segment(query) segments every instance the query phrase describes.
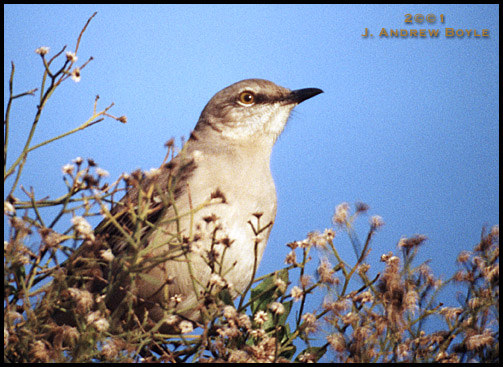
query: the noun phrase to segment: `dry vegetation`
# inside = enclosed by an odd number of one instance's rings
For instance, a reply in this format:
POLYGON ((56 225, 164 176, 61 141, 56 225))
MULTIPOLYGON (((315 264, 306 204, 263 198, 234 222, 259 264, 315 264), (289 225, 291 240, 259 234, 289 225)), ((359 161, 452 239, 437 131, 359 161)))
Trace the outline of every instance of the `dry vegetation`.
MULTIPOLYGON (((233 301, 231 295, 232 287, 215 270, 199 298, 203 320, 195 324, 181 318, 167 307, 164 321, 176 327, 177 333, 160 333, 159 327, 133 311, 136 299, 130 288, 147 264, 164 259, 150 259, 144 250, 140 234, 146 226, 155 227, 137 210, 130 208, 136 219, 135 231, 129 233, 130 249, 120 254, 113 253, 88 223, 89 217, 102 216, 114 223, 109 204, 121 197, 125 188, 138 186, 156 171, 138 172, 122 176, 112 183, 103 182, 108 174, 91 160, 76 159, 62 168, 67 192, 55 199, 37 199, 36 190, 27 191, 19 185, 25 163, 37 148, 97 123, 107 117, 126 123, 126 117, 115 117, 109 114, 110 107, 98 112, 96 99, 93 115, 85 123, 69 132, 37 145, 30 145, 33 134, 40 122, 45 105, 59 85, 69 79, 78 81, 86 64, 76 67, 78 46, 91 17, 79 36, 74 52, 59 52, 49 59, 50 49, 43 47, 37 49, 44 66, 41 89, 18 94, 13 93, 14 63, 10 79, 10 96, 6 111, 4 130, 4 182, 8 183, 4 205, 7 227, 4 243, 4 362, 128 362, 162 361, 233 362, 313 362, 319 360, 341 362, 499 362, 499 226, 482 232, 480 242, 470 251, 464 251, 456 258, 460 269, 450 279, 442 280, 436 277, 426 263, 415 265, 416 254, 425 240, 424 236, 400 239, 397 252, 381 255, 384 271, 377 273, 367 262, 373 237, 384 223, 379 216, 371 216, 369 232, 361 245, 353 230, 355 221, 368 211, 367 205, 357 204, 354 211, 345 202, 337 207, 333 218, 334 228, 308 234, 306 239, 287 244, 290 249, 283 269, 257 279, 233 301), (7 166, 10 111, 16 99, 31 95, 41 96, 24 150, 11 165, 7 166), (334 245, 335 233, 347 233, 356 255, 356 262, 344 261, 334 245), (438 295, 450 283, 465 290, 458 306, 445 306, 437 301, 438 295), (125 296, 115 309, 107 307, 111 292, 120 288, 125 296), (430 331, 424 325, 431 317, 441 321, 442 330, 430 331), (322 304, 308 310, 308 298, 322 293, 322 304), (72 318, 66 322, 55 322, 55 314, 70 311, 72 318), (308 274, 307 267, 313 257, 320 258, 315 274, 308 274), (92 290, 87 283, 99 279, 101 287, 92 290), (40 209, 46 207, 56 208, 50 217, 40 209)), ((197 250, 214 270, 225 253, 201 249, 178 233, 180 251, 186 254, 197 250)), ((218 218, 208 218, 208 228, 214 239, 213 246, 232 246, 232 242, 220 238, 218 218)), ((168 145, 168 155, 176 154, 171 141, 168 145)), ((141 195, 148 197, 152 190, 144 190, 141 195)), ((125 231, 116 221, 117 231, 125 231)))

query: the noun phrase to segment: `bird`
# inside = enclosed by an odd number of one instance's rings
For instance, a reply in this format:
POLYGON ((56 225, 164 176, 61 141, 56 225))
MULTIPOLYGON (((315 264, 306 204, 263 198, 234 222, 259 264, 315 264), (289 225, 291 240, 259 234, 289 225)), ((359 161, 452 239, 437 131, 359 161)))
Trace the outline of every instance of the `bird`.
POLYGON ((263 79, 246 79, 233 84, 216 93, 205 106, 194 129, 178 154, 148 175, 137 172, 129 175, 126 195, 112 206, 109 214, 95 229, 93 239, 86 241, 71 259, 67 268, 67 283, 72 277, 79 280, 86 289, 96 293, 106 291, 106 304, 111 311, 124 306, 126 295, 133 295, 135 312, 141 319, 146 317, 152 325, 160 324, 160 330, 177 330, 169 315, 178 315, 180 320, 200 321, 204 312, 204 291, 211 287, 228 290, 232 298, 240 294, 251 282, 263 255, 276 216, 277 200, 275 185, 271 172, 270 161, 273 146, 285 127, 291 112, 296 105, 323 92, 317 88, 290 90, 263 79), (103 261, 103 254, 107 249, 113 253, 113 261, 103 261), (86 272, 76 272, 83 264, 88 264, 86 272))

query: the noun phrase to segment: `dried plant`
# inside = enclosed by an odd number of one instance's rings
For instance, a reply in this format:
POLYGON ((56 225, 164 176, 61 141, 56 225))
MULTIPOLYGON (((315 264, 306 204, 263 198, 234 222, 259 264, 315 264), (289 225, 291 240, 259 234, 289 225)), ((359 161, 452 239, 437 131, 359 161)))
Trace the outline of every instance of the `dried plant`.
MULTIPOLYGON (((497 362, 499 358, 499 230, 497 226, 482 234, 480 243, 470 252, 464 251, 456 258, 461 269, 448 280, 437 279, 426 263, 415 265, 415 257, 427 238, 421 235, 399 239, 397 255, 391 252, 381 256, 384 270, 377 274, 368 263, 373 238, 384 222, 379 216, 371 217, 369 231, 362 246, 354 230, 354 222, 369 210, 366 204, 357 204, 353 215, 347 202, 337 206, 333 220, 334 228, 308 234, 306 239, 289 243, 284 268, 253 280, 239 295, 225 280, 219 265, 233 240, 224 236, 218 217, 207 217, 207 228, 195 228, 191 236, 173 232, 169 243, 177 250, 168 259, 202 256, 212 271, 206 284, 200 284, 199 309, 203 317, 198 323, 186 320, 167 304, 163 321, 174 328, 168 333, 134 308, 140 301, 131 290, 137 278, 144 276, 144 270, 167 259, 166 255, 152 257, 142 245, 142 233, 159 228, 152 219, 152 194, 159 193, 154 186, 143 185, 157 170, 124 174, 111 184, 103 182, 108 173, 91 160, 76 159, 62 167, 67 192, 56 199, 38 198, 34 189, 28 191, 19 185, 26 199, 15 198, 26 160, 38 148, 98 123, 107 117, 126 123, 126 117, 114 117, 109 112, 113 104, 98 112, 96 99, 92 116, 82 126, 33 147, 31 141, 47 102, 56 89, 67 79, 78 81, 84 68, 92 58, 79 67, 75 66, 80 39, 95 13, 88 21, 78 38, 75 51, 62 56, 65 48, 48 60, 48 47, 36 49, 44 65, 41 89, 14 95, 14 63, 9 81, 10 93, 4 125, 4 182, 13 175, 13 181, 4 200, 4 211, 9 225, 4 244, 4 362, 186 362, 314 362, 318 361, 361 362, 497 362), (22 153, 7 167, 9 116, 14 100, 39 92, 40 97, 31 129, 22 153), (128 241, 127 251, 115 254, 88 221, 99 215, 128 241), (131 222, 125 227, 110 206, 118 205, 115 199, 132 186, 138 188, 138 207, 123 207, 131 222), (449 283, 463 287, 465 293, 458 306, 444 306, 436 299, 449 283), (336 233, 346 232, 356 255, 356 263, 343 260, 334 243, 336 233), (425 322, 432 318, 439 319, 445 327, 429 332, 425 322), (321 256, 314 275, 307 270, 315 252, 321 256), (210 251, 198 246, 198 240, 204 236, 212 238, 210 251), (325 297, 317 308, 308 300, 320 294, 325 297), (39 209, 47 207, 58 209, 49 215, 39 209), (62 57, 64 65, 54 72, 54 66, 62 57)), ((250 224, 258 234, 268 226, 260 223, 260 213, 255 213, 255 222, 250 224)), ((174 185, 159 199, 167 205, 173 198, 174 185)), ((175 155, 174 141, 167 142, 168 156, 175 155)), ((211 200, 226 200, 217 191, 211 200)), ((178 213, 174 221, 192 213, 178 213)), ((171 302, 175 306, 180 300, 172 296, 171 302)))

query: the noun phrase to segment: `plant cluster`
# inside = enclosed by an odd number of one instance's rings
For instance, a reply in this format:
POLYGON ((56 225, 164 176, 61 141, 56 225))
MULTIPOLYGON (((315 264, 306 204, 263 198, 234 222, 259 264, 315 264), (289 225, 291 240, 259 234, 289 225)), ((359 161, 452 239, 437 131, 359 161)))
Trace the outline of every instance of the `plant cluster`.
MULTIPOLYGON (((167 260, 165 256, 151 257, 141 242, 145 231, 159 229, 151 215, 158 209, 151 206, 154 196, 159 193, 153 185, 144 185, 158 170, 123 174, 113 183, 103 182, 109 174, 91 159, 78 158, 62 167, 66 193, 55 199, 37 197, 33 188, 29 191, 19 185, 28 155, 38 148, 98 123, 107 117, 126 123, 126 117, 115 117, 108 113, 113 104, 98 112, 96 99, 92 116, 79 127, 40 144, 32 145, 32 138, 46 104, 57 88, 67 79, 80 80, 82 70, 92 58, 80 67, 75 66, 80 40, 94 14, 88 21, 78 38, 75 51, 62 56, 65 48, 48 60, 48 47, 36 49, 43 62, 44 71, 33 123, 24 148, 13 164, 7 166, 10 110, 15 99, 38 93, 36 89, 20 94, 14 94, 14 63, 9 81, 10 95, 4 123, 4 183, 11 179, 4 202, 7 229, 4 244, 4 362, 155 362, 314 362, 318 361, 357 362, 499 362, 499 226, 482 232, 480 242, 470 251, 464 251, 456 258, 460 270, 446 281, 436 277, 427 263, 416 264, 415 257, 427 238, 421 235, 399 239, 397 253, 390 252, 381 256, 383 270, 377 273, 369 264, 372 240, 384 223, 381 217, 372 215, 365 241, 361 244, 354 229, 355 221, 369 211, 365 204, 357 204, 353 213, 348 203, 338 204, 333 217, 334 227, 321 232, 310 232, 305 239, 289 243, 284 268, 260 277, 255 276, 243 292, 238 292, 225 279, 221 265, 227 248, 233 244, 232 238, 225 237, 218 216, 207 217, 205 228, 195 228, 191 236, 173 232, 171 239, 179 257, 201 256, 213 271, 206 284, 199 284, 198 307, 203 319, 196 322, 185 319, 168 306, 162 323, 154 323, 133 307, 140 301, 133 292, 135 280, 150 266, 167 260), (114 251, 90 224, 91 218, 98 216, 127 240, 127 251, 114 251), (111 207, 126 189, 138 191, 140 205, 124 209, 130 221, 126 228, 111 207), (436 300, 443 289, 454 285, 464 290, 457 307, 444 305, 436 300), (346 233, 356 256, 356 261, 344 260, 333 241, 340 233, 346 233), (434 318, 444 327, 428 332, 427 321, 434 318), (198 239, 211 238, 210 249, 199 246, 198 239), (310 300, 319 295, 324 300, 316 307, 310 300), (63 56, 63 66, 53 72, 54 65, 63 56), (111 307, 112 298, 119 291, 121 298, 111 307), (162 330, 161 324, 174 326, 171 331, 162 330), (40 209, 49 207, 55 209, 50 215, 40 209), (314 274, 307 269, 318 260, 314 274), (20 191, 27 197, 22 199, 15 196, 20 191)), ((260 223, 261 213, 253 213, 256 222, 249 222, 257 235, 270 224, 260 223)), ((173 205, 174 187, 159 199, 167 206, 173 205)), ((172 139, 167 144, 169 156, 174 157, 176 150, 172 139)), ((226 200, 217 191, 211 200, 226 200)), ((182 301, 176 297, 171 298, 173 306, 182 301)))

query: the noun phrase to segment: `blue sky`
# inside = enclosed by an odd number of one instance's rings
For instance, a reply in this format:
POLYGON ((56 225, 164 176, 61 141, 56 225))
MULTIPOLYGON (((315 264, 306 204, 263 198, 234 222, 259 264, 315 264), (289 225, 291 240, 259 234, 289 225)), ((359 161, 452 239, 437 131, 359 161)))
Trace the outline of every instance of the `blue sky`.
MULTIPOLYGON (((419 256, 422 260, 431 259, 434 272, 448 276, 454 272, 456 255, 462 250, 470 250, 479 239, 482 227, 499 223, 499 5, 241 5, 202 6, 198 5, 4 5, 4 102, 11 61, 16 62, 15 89, 17 93, 41 86, 42 64, 34 49, 49 45, 52 56, 65 45, 72 51, 79 33, 89 16, 98 11, 83 37, 78 54, 80 64, 93 55, 94 59, 83 71, 80 83, 68 81, 51 98, 34 139, 35 144, 78 126, 90 117, 95 96, 99 93, 101 109, 115 102, 111 114, 128 116, 127 125, 110 120, 37 151, 28 158, 21 184, 34 187, 39 198, 48 195, 55 197, 65 191, 60 167, 78 156, 91 157, 115 179, 120 173, 160 166, 165 154, 164 143, 172 137, 188 136, 205 104, 220 89, 245 78, 263 78, 292 89, 317 86, 326 92, 298 106, 273 151, 272 169, 278 192, 278 215, 259 271, 260 275, 283 267, 287 242, 303 239, 309 231, 329 229, 335 206, 342 202, 366 202, 386 223, 375 239, 369 261, 376 272, 384 266, 377 261, 381 254, 396 250, 399 237, 421 233, 429 237, 419 256), (382 29, 441 29, 439 38, 394 38, 377 36, 382 29), (445 37, 445 28, 489 30, 489 37, 445 37), (434 24, 405 24, 406 14, 434 14, 438 18, 434 24), (371 38, 363 38, 366 27, 375 35, 371 38)), ((13 108, 10 160, 17 155, 16 143, 22 145, 35 113, 36 97, 17 100, 13 108)), ((349 262, 355 257, 344 234, 338 234, 334 243, 349 262)), ((366 220, 361 220, 360 236, 366 235, 366 220)))

